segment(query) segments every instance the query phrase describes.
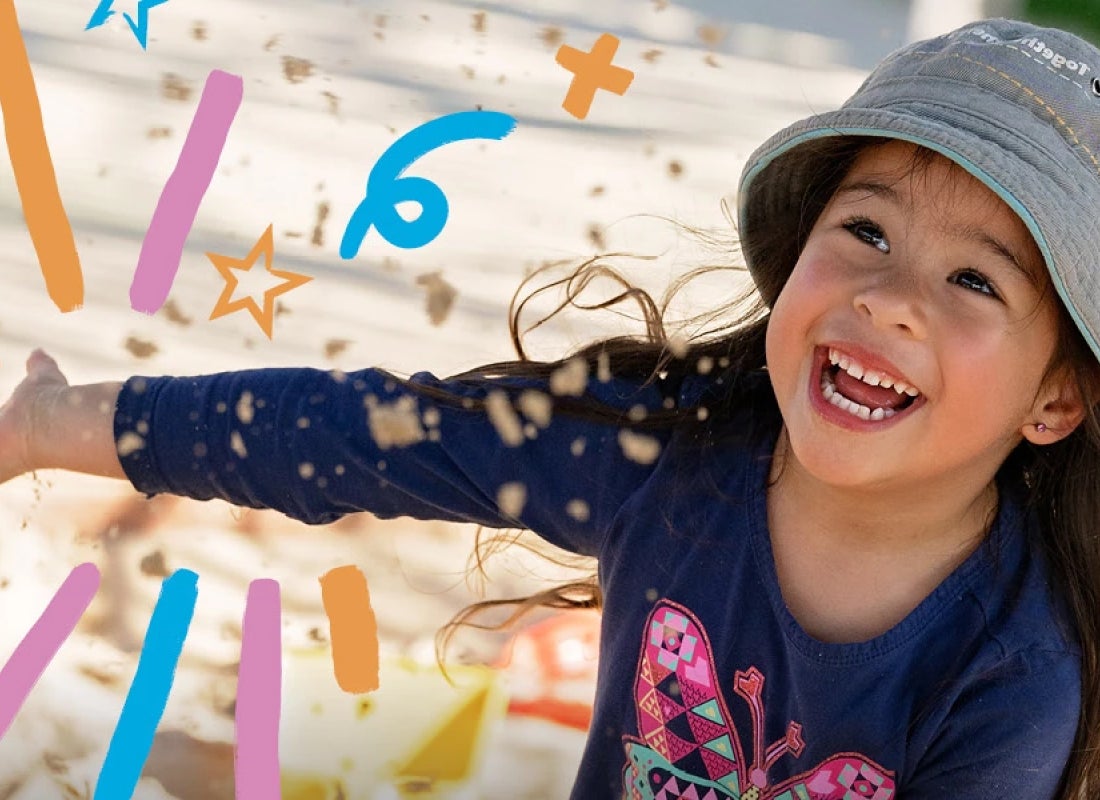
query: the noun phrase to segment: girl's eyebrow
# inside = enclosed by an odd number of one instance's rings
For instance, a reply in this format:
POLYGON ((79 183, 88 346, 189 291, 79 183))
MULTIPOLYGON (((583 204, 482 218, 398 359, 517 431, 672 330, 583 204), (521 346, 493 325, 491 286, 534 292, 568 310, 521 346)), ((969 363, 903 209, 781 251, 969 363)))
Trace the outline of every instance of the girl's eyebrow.
MULTIPOLYGON (((970 225, 962 225, 949 227, 945 232, 959 239, 975 242, 981 245, 988 251, 1008 263, 1032 286, 1038 288, 1038 281, 1032 270, 1027 269, 1014 250, 1005 243, 984 230, 970 225)), ((851 193, 860 193, 881 198, 901 208, 906 205, 900 193, 890 185, 872 180, 860 180, 844 184, 836 190, 835 197, 851 193)))

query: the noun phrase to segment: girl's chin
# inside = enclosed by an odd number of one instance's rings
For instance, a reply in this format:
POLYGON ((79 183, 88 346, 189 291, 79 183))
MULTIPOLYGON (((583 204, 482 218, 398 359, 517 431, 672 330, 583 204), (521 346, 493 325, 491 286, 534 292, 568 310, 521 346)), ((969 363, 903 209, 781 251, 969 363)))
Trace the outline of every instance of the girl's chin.
POLYGON ((806 435, 785 425, 783 434, 776 443, 776 462, 786 467, 793 466, 818 482, 838 489, 855 490, 881 489, 898 477, 899 460, 895 452, 874 452, 882 449, 873 447, 861 447, 859 443, 838 443, 834 436, 811 431, 806 435))

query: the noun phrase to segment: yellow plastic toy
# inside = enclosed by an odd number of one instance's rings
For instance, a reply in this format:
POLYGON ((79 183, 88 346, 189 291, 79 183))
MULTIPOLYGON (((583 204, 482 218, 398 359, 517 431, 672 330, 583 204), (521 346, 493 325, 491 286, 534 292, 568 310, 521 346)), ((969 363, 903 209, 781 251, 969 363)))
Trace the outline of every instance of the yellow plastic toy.
POLYGON ((476 774, 483 754, 488 728, 504 715, 508 702, 496 672, 487 666, 448 666, 454 687, 444 679, 437 665, 423 666, 407 658, 381 657, 379 669, 380 689, 365 695, 346 695, 336 684, 329 649, 285 652, 284 656, 283 705, 280 723, 280 759, 283 800, 399 800, 406 797, 441 798, 456 796, 476 774))

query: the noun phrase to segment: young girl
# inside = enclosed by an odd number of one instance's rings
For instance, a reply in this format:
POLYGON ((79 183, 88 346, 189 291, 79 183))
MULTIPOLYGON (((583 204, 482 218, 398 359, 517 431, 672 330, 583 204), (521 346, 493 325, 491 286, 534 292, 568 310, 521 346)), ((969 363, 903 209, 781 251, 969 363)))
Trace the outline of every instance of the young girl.
MULTIPOLYGON (((46 467, 128 478, 138 490, 272 508, 310 524, 358 511, 529 528, 554 545, 598 558, 602 626, 600 674, 593 719, 573 798, 600 798, 1072 798, 1094 795, 1100 782, 1100 413, 1100 79, 1100 51, 1069 33, 994 19, 901 50, 883 61, 844 108, 795 123, 749 157, 739 195, 739 236, 758 294, 756 304, 681 346, 667 340, 652 301, 648 339, 614 338, 552 364, 527 360, 510 317, 520 359, 441 380, 423 372, 404 380, 372 368, 348 374, 309 369, 274 369, 70 387, 50 357, 37 350, 0 416, 0 479, 46 467)), ((582 285, 602 268, 585 264, 570 286, 582 285)))

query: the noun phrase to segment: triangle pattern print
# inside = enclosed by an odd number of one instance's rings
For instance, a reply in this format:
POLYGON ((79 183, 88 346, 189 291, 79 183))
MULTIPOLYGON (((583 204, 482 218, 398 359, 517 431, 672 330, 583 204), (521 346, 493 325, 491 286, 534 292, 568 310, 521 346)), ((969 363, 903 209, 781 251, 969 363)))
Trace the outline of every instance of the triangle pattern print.
POLYGON ((755 667, 734 671, 732 693, 749 707, 753 730, 743 736, 733 725, 706 631, 690 610, 669 600, 659 600, 647 619, 642 650, 633 688, 639 736, 623 736, 626 761, 624 768, 624 800, 894 800, 896 793, 894 774, 859 753, 837 753, 811 769, 773 785, 767 775, 775 763, 784 757, 799 758, 805 746, 800 723, 789 720, 784 737, 766 747, 763 737, 765 676, 755 667), (752 746, 751 759, 744 751, 745 744, 752 746))

